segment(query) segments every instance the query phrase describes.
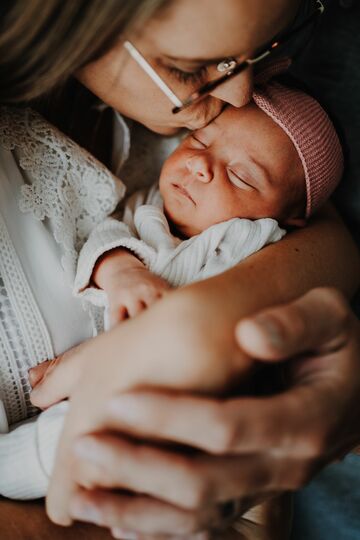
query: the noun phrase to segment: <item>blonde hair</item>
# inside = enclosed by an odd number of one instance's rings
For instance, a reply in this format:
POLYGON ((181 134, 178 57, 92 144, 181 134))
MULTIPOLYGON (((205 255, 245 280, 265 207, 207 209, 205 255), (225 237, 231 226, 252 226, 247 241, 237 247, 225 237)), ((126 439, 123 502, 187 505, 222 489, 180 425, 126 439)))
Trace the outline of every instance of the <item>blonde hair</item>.
POLYGON ((115 41, 138 25, 142 24, 162 6, 169 3, 170 0, 0 0, 0 103, 20 103, 29 101, 49 93, 53 89, 64 84, 75 71, 99 57, 113 45, 115 41))

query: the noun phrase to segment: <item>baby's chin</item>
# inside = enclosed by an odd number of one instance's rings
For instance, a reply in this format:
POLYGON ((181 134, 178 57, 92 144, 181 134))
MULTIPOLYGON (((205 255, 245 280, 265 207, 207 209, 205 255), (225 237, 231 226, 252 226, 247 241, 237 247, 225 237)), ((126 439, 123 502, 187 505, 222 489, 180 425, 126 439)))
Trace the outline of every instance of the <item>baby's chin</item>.
POLYGON ((186 224, 181 220, 177 219, 176 215, 173 214, 170 209, 167 209, 164 202, 164 213, 166 217, 169 224, 170 230, 173 235, 179 238, 184 239, 189 238, 198 234, 194 230, 192 226, 186 224))

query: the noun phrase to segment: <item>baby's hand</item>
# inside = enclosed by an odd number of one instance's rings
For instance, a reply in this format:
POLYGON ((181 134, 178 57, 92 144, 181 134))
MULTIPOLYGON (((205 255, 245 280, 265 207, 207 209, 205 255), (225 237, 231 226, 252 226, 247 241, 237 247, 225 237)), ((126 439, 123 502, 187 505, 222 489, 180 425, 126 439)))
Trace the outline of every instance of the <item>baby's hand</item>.
POLYGON ((150 272, 141 261, 125 249, 117 249, 105 255, 95 269, 93 276, 93 281, 107 293, 109 306, 109 310, 108 314, 110 327, 125 319, 134 317, 160 299, 170 287, 166 281, 150 272))
POLYGON ((125 270, 120 270, 111 282, 106 290, 108 296, 109 308, 109 315, 110 327, 125 319, 134 317, 160 299, 169 288, 168 282, 153 274, 142 265, 131 267, 125 270))

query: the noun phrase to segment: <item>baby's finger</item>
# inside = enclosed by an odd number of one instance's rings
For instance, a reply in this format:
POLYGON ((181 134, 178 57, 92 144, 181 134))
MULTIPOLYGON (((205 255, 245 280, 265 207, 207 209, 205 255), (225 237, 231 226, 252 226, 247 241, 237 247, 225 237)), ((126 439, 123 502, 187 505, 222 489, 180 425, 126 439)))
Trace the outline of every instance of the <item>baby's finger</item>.
POLYGON ((106 332, 111 329, 118 324, 129 318, 128 312, 126 307, 122 305, 118 306, 118 305, 113 307, 109 310, 107 315, 105 311, 104 318, 104 328, 106 332))
POLYGON ((33 368, 29 369, 28 374, 29 378, 29 382, 32 388, 33 388, 41 381, 49 367, 51 366, 51 360, 47 360, 47 361, 41 363, 33 368))
POLYGON ((83 371, 83 364, 86 360, 86 354, 82 354, 87 347, 87 343, 82 343, 52 360, 42 379, 37 384, 31 393, 30 397, 31 403, 39 408, 44 409, 67 398, 71 395, 73 389, 77 382, 80 378, 83 371))
POLYGON ((147 294, 143 301, 145 303, 146 307, 150 307, 151 306, 156 302, 162 298, 162 293, 159 291, 154 291, 147 294))
POLYGON ((144 301, 137 299, 133 299, 135 300, 128 301, 126 306, 128 315, 131 319, 135 317, 145 309, 146 309, 146 305, 144 301))

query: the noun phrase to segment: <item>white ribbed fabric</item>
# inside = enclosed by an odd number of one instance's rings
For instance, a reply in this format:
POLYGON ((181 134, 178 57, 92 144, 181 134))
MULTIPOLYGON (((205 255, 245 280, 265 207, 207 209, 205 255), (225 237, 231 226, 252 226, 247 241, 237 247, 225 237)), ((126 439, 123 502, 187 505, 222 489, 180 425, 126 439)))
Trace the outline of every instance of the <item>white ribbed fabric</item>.
POLYGON ((106 296, 104 291, 92 287, 88 287, 95 263, 102 254, 116 247, 123 247, 132 251, 147 267, 150 271, 164 278, 173 286, 177 287, 218 274, 230 268, 266 245, 280 240, 285 233, 274 219, 266 218, 254 221, 236 218, 212 226, 200 234, 186 240, 181 240, 172 234, 163 211, 163 205, 159 191, 156 185, 148 190, 140 190, 128 199, 121 222, 111 217, 94 229, 80 254, 74 292, 97 305, 106 305, 106 296))
POLYGON ((31 499, 43 497, 46 493, 58 441, 68 407, 67 401, 52 407, 37 417, 32 418, 18 425, 14 425, 8 434, 0 434, 0 495, 16 499, 31 499))

